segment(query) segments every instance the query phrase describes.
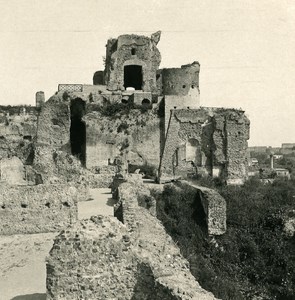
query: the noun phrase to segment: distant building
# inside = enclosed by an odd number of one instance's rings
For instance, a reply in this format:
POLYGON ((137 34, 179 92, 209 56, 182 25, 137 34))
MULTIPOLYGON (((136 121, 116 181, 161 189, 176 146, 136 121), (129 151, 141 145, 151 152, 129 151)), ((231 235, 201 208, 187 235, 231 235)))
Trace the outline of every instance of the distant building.
POLYGON ((254 147, 249 147, 249 151, 254 152, 256 152, 265 153, 268 147, 266 146, 252 146, 254 147))
POLYGON ((290 173, 288 169, 280 168, 275 168, 274 171, 277 177, 281 177, 285 178, 290 179, 290 173))
POLYGON ((283 158, 283 155, 281 154, 274 154, 273 157, 276 161, 277 160, 283 158))
POLYGON ((287 149, 294 149, 295 151, 295 143, 282 143, 282 147, 280 148, 287 149))
POLYGON ((257 158, 251 158, 250 163, 251 161, 251 166, 253 166, 254 167, 259 165, 259 162, 257 158))

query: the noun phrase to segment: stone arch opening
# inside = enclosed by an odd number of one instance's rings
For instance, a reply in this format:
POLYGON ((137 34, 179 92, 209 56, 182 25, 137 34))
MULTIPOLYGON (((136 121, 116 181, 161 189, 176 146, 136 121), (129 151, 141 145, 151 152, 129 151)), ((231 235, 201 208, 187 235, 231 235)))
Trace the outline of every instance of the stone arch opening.
POLYGON ((200 144, 198 140, 193 138, 191 138, 186 142, 185 151, 186 161, 190 161, 194 163, 195 166, 200 166, 202 163, 202 155, 201 148, 200 144))
POLYGON ((143 81, 142 66, 136 65, 126 65, 128 66, 124 66, 124 88, 131 87, 135 88, 135 90, 142 90, 143 81))
POLYGON ((71 153, 79 159, 81 163, 85 168, 86 164, 86 124, 82 119, 85 113, 86 106, 84 100, 77 98, 73 100, 72 99, 70 107, 71 117, 70 135, 71 153))
POLYGON ((143 99, 142 101, 142 105, 145 107, 150 107, 151 103, 152 102, 148 99, 143 99))

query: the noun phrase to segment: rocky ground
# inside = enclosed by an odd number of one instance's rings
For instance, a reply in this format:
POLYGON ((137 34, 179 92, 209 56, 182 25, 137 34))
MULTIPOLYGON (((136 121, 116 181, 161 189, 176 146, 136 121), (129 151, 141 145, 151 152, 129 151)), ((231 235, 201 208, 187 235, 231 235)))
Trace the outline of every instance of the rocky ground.
MULTIPOLYGON (((53 244, 53 240, 57 233, 44 233, 40 234, 17 235, 7 236, 0 236, 0 300, 46 300, 46 269, 45 260, 53 244)), ((110 189, 93 189, 89 191, 91 196, 89 201, 81 202, 78 205, 78 213, 79 219, 87 218, 93 215, 101 214, 104 215, 113 215, 113 201, 111 197, 110 189)))

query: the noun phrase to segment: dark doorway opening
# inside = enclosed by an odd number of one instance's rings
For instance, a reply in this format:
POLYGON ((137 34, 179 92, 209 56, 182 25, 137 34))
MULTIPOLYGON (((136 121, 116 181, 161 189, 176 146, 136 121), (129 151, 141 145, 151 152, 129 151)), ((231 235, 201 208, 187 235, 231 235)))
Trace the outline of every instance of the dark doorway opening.
POLYGON ((142 89, 143 79, 142 70, 142 66, 134 65, 129 65, 124 67, 124 85, 125 89, 128 87, 132 87, 136 89, 134 90, 140 90, 142 89))
POLYGON ((148 99, 143 99, 142 102, 143 107, 146 107, 147 108, 151 106, 151 101, 148 99))
POLYGON ((86 164, 86 125, 84 121, 82 121, 82 117, 84 116, 85 112, 85 103, 82 99, 78 98, 77 98, 73 100, 72 99, 70 108, 71 114, 70 138, 71 150, 72 155, 76 156, 81 162, 81 163, 84 167, 86 164))

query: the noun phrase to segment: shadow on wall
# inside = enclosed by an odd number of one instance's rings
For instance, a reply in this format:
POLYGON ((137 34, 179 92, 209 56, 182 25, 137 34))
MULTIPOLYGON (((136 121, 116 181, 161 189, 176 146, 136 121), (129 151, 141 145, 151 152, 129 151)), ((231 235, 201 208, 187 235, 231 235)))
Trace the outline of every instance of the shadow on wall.
POLYGON ((46 300, 46 294, 35 293, 35 294, 22 295, 18 296, 15 297, 10 300, 46 300))

